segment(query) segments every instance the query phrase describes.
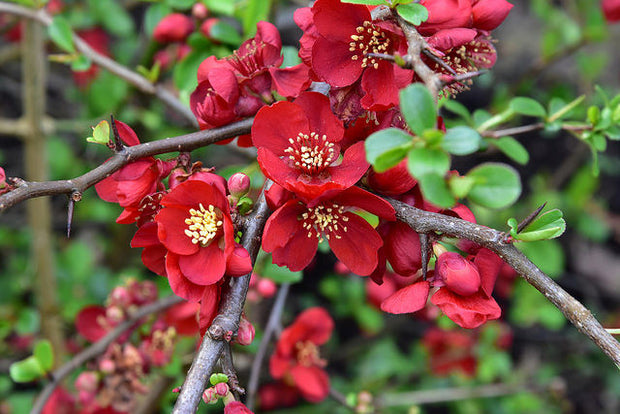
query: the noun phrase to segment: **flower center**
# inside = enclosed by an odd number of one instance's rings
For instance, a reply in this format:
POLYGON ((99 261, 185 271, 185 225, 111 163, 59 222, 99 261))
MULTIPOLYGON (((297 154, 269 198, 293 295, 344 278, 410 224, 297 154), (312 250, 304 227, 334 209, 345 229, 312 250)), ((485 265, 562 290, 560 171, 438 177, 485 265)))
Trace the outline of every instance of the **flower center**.
POLYGON ((257 43, 254 39, 242 45, 239 49, 234 51, 232 55, 226 58, 231 65, 243 76, 248 77, 266 67, 261 51, 265 46, 264 42, 257 43))
POLYGON ((335 233, 340 231, 341 228, 345 233, 348 228, 340 223, 346 222, 350 219, 342 214, 345 212, 344 207, 334 203, 329 207, 321 205, 312 208, 308 208, 308 211, 301 216, 304 222, 302 226, 308 231, 308 237, 316 236, 322 241, 322 234, 325 234, 325 237, 328 241, 332 235, 337 239, 341 239, 341 236, 335 233))
POLYGON ((316 175, 332 163, 338 156, 338 154, 332 142, 327 141, 327 135, 320 136, 316 133, 312 131, 309 135, 299 132, 296 138, 289 138, 290 146, 283 151, 289 154, 289 158, 294 164, 298 168, 302 170, 309 175, 316 175))
POLYGON ((353 60, 361 59, 361 67, 366 69, 367 65, 376 69, 379 67, 376 57, 365 56, 370 53, 382 54, 387 53, 390 44, 390 40, 382 30, 369 21, 364 21, 363 26, 358 26, 356 29, 356 34, 349 36, 352 40, 349 44, 349 51, 357 53, 350 58, 353 60))
POLYGON ((199 204, 199 209, 189 209, 190 217, 186 219, 184 223, 188 225, 188 229, 185 230, 185 234, 190 238, 193 244, 197 244, 200 243, 202 247, 207 246, 218 234, 223 223, 220 217, 220 211, 212 205, 209 205, 207 210, 202 204, 199 204))
POLYGON ((320 354, 317 345, 309 341, 303 342, 297 342, 295 346, 297 350, 297 360, 300 365, 307 367, 314 366, 318 366, 323 367, 327 365, 327 361, 320 358, 320 354))

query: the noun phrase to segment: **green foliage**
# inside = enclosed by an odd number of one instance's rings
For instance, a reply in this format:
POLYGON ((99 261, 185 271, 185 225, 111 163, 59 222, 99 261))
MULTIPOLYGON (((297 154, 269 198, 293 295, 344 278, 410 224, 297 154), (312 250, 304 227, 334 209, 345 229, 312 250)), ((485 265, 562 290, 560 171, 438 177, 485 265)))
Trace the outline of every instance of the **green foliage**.
POLYGON ((523 165, 527 164, 529 160, 529 154, 526 148, 517 140, 510 136, 504 136, 497 139, 488 139, 487 142, 499 148, 502 153, 516 162, 523 165))
POLYGON ((474 153, 479 149, 482 139, 479 133, 475 130, 466 126, 458 126, 448 130, 444 136, 441 144, 443 149, 452 154, 457 155, 466 155, 474 153))
POLYGON ((526 327, 530 327, 536 324, 539 324, 550 330, 559 330, 565 325, 566 321, 562 313, 539 292, 523 280, 518 279, 514 288, 513 296, 514 302, 509 315, 511 321, 519 326, 526 327))
POLYGON ((129 37, 133 35, 135 31, 135 26, 131 17, 122 5, 122 4, 114 0, 87 0, 88 5, 95 20, 103 25, 104 28, 111 33, 120 37, 129 37))
POLYGON ((110 141, 110 126, 106 120, 101 120, 96 126, 91 129, 93 129, 93 133, 91 137, 87 137, 85 141, 98 144, 107 145, 110 141))
POLYGON ((521 193, 521 182, 518 174, 513 168, 506 165, 495 163, 486 163, 478 166, 468 172, 467 176, 473 178, 475 182, 469 194, 469 200, 486 207, 498 209, 508 207, 516 201, 521 193))
POLYGON ((389 5, 389 3, 385 0, 340 0, 344 3, 358 4, 371 5, 389 5))
POLYGON ((377 172, 382 172, 393 167, 403 160, 409 150, 412 146, 412 136, 401 130, 396 128, 389 128, 378 131, 367 138, 364 144, 367 158, 369 162, 377 172))
POLYGON ((73 34, 70 26, 66 19, 61 16, 55 16, 48 28, 48 33, 53 42, 61 49, 69 53, 75 53, 76 51, 72 36, 73 34))
POLYGON ((517 233, 516 219, 511 219, 508 224, 511 228, 510 234, 514 239, 528 242, 531 241, 543 240, 556 238, 563 234, 566 228, 566 224, 564 220, 562 211, 558 209, 553 209, 540 215, 531 223, 526 227, 524 231, 517 233))
POLYGON ((243 31, 246 37, 252 37, 256 32, 256 24, 260 21, 266 21, 268 18, 272 4, 272 0, 249 0, 245 6, 241 11, 242 23, 243 31))
POLYGON ((414 25, 419 25, 427 20, 429 16, 428 11, 424 6, 418 3, 412 3, 408 4, 402 4, 398 5, 396 9, 399 15, 404 19, 410 23, 414 25))
POLYGON ((51 343, 46 339, 35 344, 33 355, 23 360, 11 364, 10 369, 10 375, 12 380, 19 383, 27 383, 41 378, 51 371, 54 363, 53 353, 51 343))
POLYGON ((261 269, 259 273, 262 276, 270 279, 277 283, 294 283, 299 282, 302 278, 302 271, 293 272, 289 270, 285 267, 278 266, 271 261, 271 257, 269 254, 269 259, 264 261, 261 269))
POLYGON ((413 132, 418 135, 422 135, 425 130, 434 128, 436 124, 437 112, 434 100, 427 88, 421 84, 415 83, 405 88, 400 91, 400 109, 408 125, 413 132))
POLYGON ((516 113, 529 116, 536 117, 546 117, 546 111, 544 107, 538 102, 532 98, 522 97, 516 97, 510 100, 509 108, 516 113))

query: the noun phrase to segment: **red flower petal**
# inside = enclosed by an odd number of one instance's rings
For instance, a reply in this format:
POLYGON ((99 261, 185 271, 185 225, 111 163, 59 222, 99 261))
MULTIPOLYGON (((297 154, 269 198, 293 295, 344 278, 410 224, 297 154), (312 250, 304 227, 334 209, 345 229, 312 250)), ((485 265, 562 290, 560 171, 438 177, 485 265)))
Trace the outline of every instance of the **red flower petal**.
POLYGON ((226 259, 223 251, 219 248, 217 243, 213 242, 205 247, 201 247, 196 254, 190 255, 184 255, 179 257, 179 267, 183 275, 191 282, 198 285, 209 285, 217 282, 222 278, 226 270, 226 259))
POLYGON ((473 24, 475 28, 482 30, 490 31, 498 27, 506 18, 513 6, 513 5, 505 0, 479 0, 474 3, 472 8, 473 24))
POLYGON ((285 97, 293 97, 298 95, 303 90, 307 89, 310 85, 311 81, 309 77, 309 72, 310 68, 302 63, 291 67, 283 68, 277 68, 273 67, 268 69, 272 79, 274 87, 279 94, 285 97))
POLYGON ((364 5, 358 5, 342 3, 338 0, 318 0, 313 5, 312 10, 316 27, 323 37, 337 41, 346 43, 348 49, 348 44, 351 40, 350 36, 356 33, 356 28, 362 25, 364 21, 371 21, 371 16, 368 8, 364 5))
POLYGON ((201 180, 194 179, 188 180, 178 185, 168 194, 162 198, 161 205, 166 206, 173 206, 188 209, 188 217, 189 215, 189 208, 197 208, 201 202, 206 209, 210 203, 224 212, 229 212, 229 204, 225 195, 216 186, 207 184, 201 180))
POLYGON ((480 275, 482 288, 485 294, 490 297, 492 293, 498 276, 503 264, 502 259, 493 252, 485 248, 479 250, 474 259, 474 263, 478 269, 480 275))
POLYGON ((140 142, 134 130, 125 123, 121 121, 115 120, 115 124, 120 137, 123 142, 128 146, 132 146, 140 144, 140 142))
POLYGON ((105 319, 106 311, 104 307, 92 305, 94 306, 87 306, 80 311, 76 317, 75 322, 76 327, 79 333, 90 342, 96 342, 107 334, 108 330, 101 326, 99 322, 100 319, 105 319))
POLYGON ((440 308, 447 316, 461 327, 470 329, 478 327, 488 320, 498 319, 501 314, 501 309, 493 298, 488 298, 481 290, 473 295, 464 297, 458 295, 445 288, 441 288, 431 297, 431 302, 440 308))
POLYGON ((401 275, 407 276, 415 274, 421 268, 421 251, 419 235, 406 224, 401 222, 397 222, 389 224, 389 231, 384 240, 384 249, 386 257, 394 269, 395 272, 401 275))
POLYGON ((395 210, 389 203, 381 198, 358 187, 351 187, 332 198, 332 201, 341 205, 358 207, 364 210, 387 220, 391 221, 395 220, 395 210))
POLYGON ((317 345, 322 345, 328 341, 332 334, 334 327, 334 321, 326 310, 321 307, 313 307, 307 309, 298 315, 293 325, 298 325, 302 327, 302 337, 294 338, 294 342, 303 341, 301 342, 309 341, 317 345))
POLYGON ((293 234, 293 235, 284 246, 276 249, 272 253, 273 262, 279 266, 286 266, 292 271, 300 271, 310 264, 316 252, 318 245, 318 238, 313 234, 309 238, 306 230, 302 228, 293 234))
POLYGON ((272 214, 266 222, 263 234, 262 245, 263 249, 267 252, 271 252, 280 247, 285 246, 293 236, 295 230, 301 227, 298 217, 307 209, 296 200, 290 200, 272 214))
POLYGON ((333 167, 328 167, 327 170, 330 173, 332 181, 339 183, 344 188, 350 187, 360 179, 368 169, 369 165, 365 157, 364 142, 358 142, 347 149, 344 154, 342 162, 338 165, 333 167))
POLYGON ((166 256, 166 272, 171 289, 176 295, 190 302, 199 302, 202 298, 204 292, 205 286, 195 284, 191 282, 186 278, 182 274, 178 264, 179 256, 169 252, 166 256))
POLYGON ((247 250, 241 245, 236 245, 232 253, 228 257, 226 268, 226 274, 234 277, 241 276, 251 272, 253 267, 251 259, 249 254, 247 250))
POLYGON ((310 132, 309 127, 308 120, 302 108, 292 102, 281 101, 270 106, 261 108, 256 115, 252 128, 252 138, 253 142, 256 147, 264 147, 268 149, 278 156, 288 155, 283 151, 290 146, 289 139, 295 139, 299 133, 307 134, 310 132))
POLYGON ((348 217, 349 221, 345 223, 347 230, 337 232, 342 237, 338 240, 333 233, 329 240, 329 244, 336 257, 344 263, 352 272, 362 276, 366 276, 373 272, 377 265, 378 261, 377 251, 382 246, 383 242, 381 238, 372 226, 365 220, 356 214, 347 212, 343 215, 348 217))
POLYGON ((327 96, 317 92, 304 92, 293 102, 300 106, 304 112, 307 118, 310 131, 315 132, 320 135, 326 135, 329 142, 338 142, 343 138, 344 132, 344 128, 341 121, 335 116, 331 110, 329 99, 327 96))
POLYGON ((305 367, 306 366, 296 365, 291 370, 291 374, 296 385, 302 395, 307 401, 315 403, 324 400, 329 393, 330 383, 327 373, 319 367, 315 366, 305 367))
POLYGON ((312 68, 319 77, 326 82, 335 87, 343 87, 351 85, 361 76, 363 69, 359 61, 351 58, 355 55, 349 49, 348 43, 329 40, 323 37, 319 37, 314 44, 312 51, 312 68))
POLYGON ((397 291, 386 299, 381 304, 381 310, 388 313, 397 314, 410 313, 415 312, 425 307, 429 295, 430 285, 428 281, 422 280, 405 287, 397 291))
POLYGON ((159 211, 159 213, 155 216, 155 220, 158 224, 158 237, 167 249, 174 253, 181 255, 191 255, 196 253, 200 247, 198 244, 193 244, 191 238, 187 236, 184 232, 187 228, 184 220, 191 216, 188 210, 175 207, 166 207, 159 211))

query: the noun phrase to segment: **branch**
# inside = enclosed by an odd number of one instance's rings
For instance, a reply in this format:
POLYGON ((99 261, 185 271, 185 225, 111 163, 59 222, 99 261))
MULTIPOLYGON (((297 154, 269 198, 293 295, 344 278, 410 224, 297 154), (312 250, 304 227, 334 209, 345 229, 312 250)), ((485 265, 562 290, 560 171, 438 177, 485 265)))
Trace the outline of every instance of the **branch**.
POLYGON ((206 130, 138 145, 125 148, 111 157, 108 161, 83 175, 70 180, 63 180, 43 182, 23 182, 15 189, 5 194, 0 197, 0 212, 27 199, 44 196, 63 194, 80 194, 91 186, 107 177, 128 163, 141 158, 169 152, 182 151, 189 151, 233 137, 249 133, 254 118, 250 118, 215 129, 206 130))
MULTIPOLYGON (((197 127, 197 122, 191 110, 188 108, 170 92, 162 87, 154 84, 141 75, 118 63, 112 59, 97 52, 78 36, 73 32, 72 37, 77 50, 87 57, 94 63, 133 85, 139 90, 145 93, 156 96, 171 108, 184 117, 192 126, 197 127)), ((45 26, 51 25, 53 18, 43 9, 36 10, 17 5, 12 3, 0 2, 0 13, 8 13, 34 20, 45 26)))
POLYGON ((503 233, 493 229, 459 219, 435 213, 424 211, 395 200, 388 200, 396 210, 398 219, 407 224, 414 230, 419 233, 440 232, 448 235, 473 241, 491 250, 497 254, 528 282, 538 290, 561 311, 565 316, 577 329, 588 337, 620 368, 620 343, 609 334, 583 305, 564 290, 538 268, 522 253, 512 244, 503 243, 503 233))
POLYGON ((290 286, 290 283, 285 283, 280 286, 275 300, 257 352, 254 358, 251 369, 248 384, 248 393, 246 405, 250 410, 253 410, 261 370, 262 362, 266 354, 268 345, 280 321, 281 314, 287 297, 290 286))
POLYGON ((183 302, 182 298, 175 296, 170 296, 140 308, 130 315, 129 319, 120 324, 101 339, 82 351, 51 374, 53 380, 47 384, 37 398, 30 414, 37 414, 41 413, 47 401, 61 381, 76 369, 80 367, 89 360, 105 352, 109 345, 125 332, 135 326, 138 321, 148 315, 160 312, 176 304, 183 302))
MULTIPOLYGON (((200 348, 193 361, 173 410, 173 414, 186 414, 196 412, 204 389, 217 361, 225 345, 224 335, 230 332, 237 332, 239 320, 242 311, 251 276, 251 272, 241 277, 232 278, 229 285, 225 287, 217 315, 204 337, 200 348)), ((263 227, 269 215, 269 210, 263 192, 256 203, 254 213, 248 217, 242 240, 243 245, 249 253, 253 263, 260 247, 261 238, 263 227)), ((266 181, 264 190, 269 188, 270 182, 266 181)))

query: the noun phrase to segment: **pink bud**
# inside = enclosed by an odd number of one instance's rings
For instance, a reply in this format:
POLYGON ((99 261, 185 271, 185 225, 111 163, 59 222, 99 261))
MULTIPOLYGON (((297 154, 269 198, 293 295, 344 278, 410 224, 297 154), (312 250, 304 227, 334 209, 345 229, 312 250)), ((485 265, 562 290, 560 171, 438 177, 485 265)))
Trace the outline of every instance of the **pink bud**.
POLYGON ((156 41, 160 43, 164 43, 181 42, 185 40, 194 29, 194 25, 190 17, 180 13, 173 13, 163 18, 154 29, 153 36, 156 41))
POLYGON ((237 342, 241 345, 246 346, 251 344, 254 338, 255 334, 255 329, 251 323, 246 319, 243 314, 240 319, 238 332, 237 337, 237 342))
POLYGON ((277 289, 277 285, 271 279, 263 278, 258 282, 258 284, 257 289, 260 295, 265 298, 271 298, 276 293, 277 289))
POLYGON ((111 306, 106 309, 106 317, 110 323, 114 324, 115 325, 123 321, 124 319, 124 313, 122 309, 117 306, 111 306))
POLYGON ((131 302, 130 294, 126 287, 118 286, 113 289, 109 296, 109 306, 117 306, 123 308, 125 308, 129 306, 131 302))
POLYGON ((468 296, 477 292, 481 285, 481 281, 479 273, 476 267, 470 262, 457 253, 453 252, 446 252, 438 257, 435 268, 435 275, 444 282, 447 288, 457 294, 463 296, 468 296))
POLYGON ((235 173, 229 178, 228 183, 228 188, 231 194, 234 198, 238 199, 242 197, 247 194, 250 188, 250 178, 246 174, 242 173, 235 173))
POLYGON ((96 391, 98 386, 99 381, 98 377, 96 373, 92 371, 84 371, 79 375, 75 381, 75 387, 77 390, 91 393, 96 391))
POLYGON ((219 19, 215 18, 207 18, 201 25, 199 30, 204 36, 211 40, 213 40, 211 36, 211 30, 213 26, 219 22, 219 19))
POLYGON ((116 367, 115 363, 110 359, 107 358, 102 360, 99 363, 99 370, 104 373, 106 374, 110 374, 114 372, 116 367))
POLYGON ((219 383, 214 386, 216 394, 222 397, 229 393, 229 387, 227 383, 222 383, 224 382, 220 383, 219 383))
POLYGON ((192 15, 198 19, 203 20, 201 19, 205 19, 208 15, 209 11, 208 9, 203 3, 197 2, 192 8, 192 15))
POLYGON ((204 392, 202 396, 203 401, 207 404, 213 404, 217 402, 219 400, 219 396, 218 396, 214 387, 208 387, 204 392))
POLYGON ((226 274, 230 276, 236 277, 244 275, 252 271, 252 264, 250 256, 248 252, 244 247, 237 243, 232 253, 229 257, 226 266, 226 274))

